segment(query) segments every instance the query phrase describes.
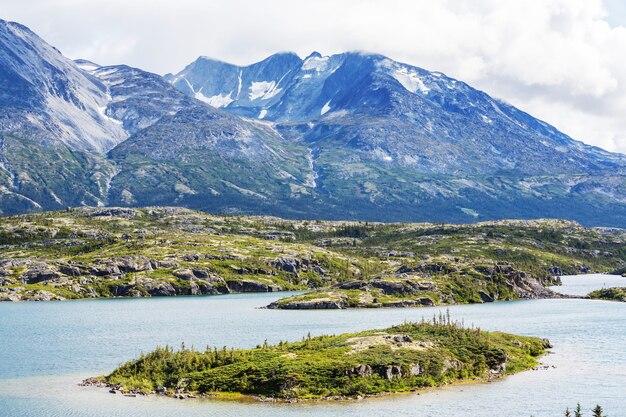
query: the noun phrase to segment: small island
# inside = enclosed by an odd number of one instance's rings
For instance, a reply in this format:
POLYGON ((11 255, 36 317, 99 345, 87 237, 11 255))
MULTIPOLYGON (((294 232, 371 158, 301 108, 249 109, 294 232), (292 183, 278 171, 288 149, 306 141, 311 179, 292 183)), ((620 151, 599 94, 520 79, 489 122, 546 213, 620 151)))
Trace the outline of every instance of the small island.
POLYGON ((124 364, 106 376, 85 380, 84 385, 107 386, 112 393, 123 393, 127 395, 156 394, 180 398, 211 397, 237 399, 252 398, 267 401, 288 401, 359 398, 389 393, 413 391, 454 383, 474 381, 486 381, 533 368, 537 365, 537 359, 551 347, 547 340, 465 327, 443 315, 428 322, 406 323, 385 329, 330 336, 306 337, 298 342, 270 345, 266 342, 253 349, 208 348, 202 352, 182 346, 179 351, 166 346, 124 364))
POLYGON ((596 290, 588 294, 589 298, 594 299, 613 301, 626 302, 626 287, 613 287, 604 289, 596 290))

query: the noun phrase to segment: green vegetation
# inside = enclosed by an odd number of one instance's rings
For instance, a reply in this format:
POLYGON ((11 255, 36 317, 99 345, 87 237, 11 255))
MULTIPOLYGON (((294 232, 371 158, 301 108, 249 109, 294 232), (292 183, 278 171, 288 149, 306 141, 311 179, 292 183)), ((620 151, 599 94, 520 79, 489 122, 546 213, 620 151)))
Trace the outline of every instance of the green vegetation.
POLYGON ((626 287, 612 287, 614 288, 602 289, 591 292, 588 296, 593 299, 598 299, 614 301, 626 302, 626 287))
POLYGON ((338 396, 352 397, 413 390, 461 381, 482 380, 515 373, 532 368, 550 345, 546 340, 465 328, 443 316, 430 322, 406 323, 385 329, 333 336, 306 337, 300 342, 288 343, 284 342, 271 346, 267 342, 252 349, 243 350, 208 348, 203 352, 183 347, 178 352, 169 347, 159 348, 121 366, 105 377, 91 381, 102 381, 114 390, 139 393, 159 393, 173 396, 202 394, 207 395, 239 394, 282 399, 318 399, 338 396))
POLYGON ((557 282, 552 276, 588 272, 614 272, 626 269, 626 232, 616 229, 586 228, 572 222, 553 220, 487 222, 467 225, 309 221, 287 220, 270 217, 218 216, 181 208, 154 207, 150 208, 85 208, 0 218, 0 300, 39 300, 72 298, 161 296, 292 290, 313 290, 309 293, 275 304, 283 308, 331 308, 400 306, 483 302, 553 296, 543 286, 557 282))

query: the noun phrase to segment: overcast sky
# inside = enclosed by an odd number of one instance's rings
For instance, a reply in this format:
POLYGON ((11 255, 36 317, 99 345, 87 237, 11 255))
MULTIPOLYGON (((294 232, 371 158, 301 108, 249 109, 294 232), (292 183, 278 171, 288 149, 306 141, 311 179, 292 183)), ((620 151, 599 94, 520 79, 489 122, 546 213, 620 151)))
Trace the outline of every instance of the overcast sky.
POLYGON ((101 64, 124 63, 157 73, 177 72, 201 54, 239 64, 250 64, 278 51, 294 51, 303 57, 315 50, 325 54, 356 50, 381 53, 394 59, 428 69, 441 71, 508 102, 550 123, 576 139, 614 151, 626 152, 626 0, 306 0, 2 0, 1 17, 25 24, 71 58, 86 58, 101 64))

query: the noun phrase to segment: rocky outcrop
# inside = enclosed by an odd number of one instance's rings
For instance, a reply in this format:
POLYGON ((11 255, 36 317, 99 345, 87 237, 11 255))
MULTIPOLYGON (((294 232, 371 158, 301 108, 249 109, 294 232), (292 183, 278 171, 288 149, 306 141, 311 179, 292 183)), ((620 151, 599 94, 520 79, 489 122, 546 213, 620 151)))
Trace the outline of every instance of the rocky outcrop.
POLYGON ((382 307, 396 308, 399 307, 411 307, 430 306, 434 306, 435 304, 433 300, 427 297, 423 297, 418 299, 408 299, 393 301, 383 302, 382 307))
POLYGON ((270 285, 254 281, 246 280, 229 280, 225 283, 232 292, 244 293, 251 292, 277 292, 282 290, 281 286, 275 285, 270 285))
POLYGON ((352 376, 364 378, 370 377, 376 374, 390 381, 394 379, 418 376, 422 373, 422 367, 418 364, 410 364, 405 367, 398 365, 385 365, 371 366, 367 364, 362 364, 345 370, 345 376, 352 376))
POLYGON ((24 283, 29 284, 34 284, 46 281, 57 279, 60 277, 59 273, 45 264, 38 263, 38 264, 31 265, 29 269, 23 274, 20 280, 24 283))
POLYGON ((267 308, 272 309, 300 310, 328 309, 330 310, 337 309, 343 309, 348 308, 348 304, 344 301, 340 300, 310 300, 312 301, 290 302, 286 303, 282 303, 274 302, 268 305, 267 308))

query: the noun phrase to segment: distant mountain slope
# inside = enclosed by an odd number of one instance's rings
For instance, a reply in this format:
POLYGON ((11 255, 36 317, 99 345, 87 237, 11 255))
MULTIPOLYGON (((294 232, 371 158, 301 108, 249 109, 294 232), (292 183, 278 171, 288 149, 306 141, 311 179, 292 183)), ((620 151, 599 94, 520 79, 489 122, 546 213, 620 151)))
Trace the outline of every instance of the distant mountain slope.
POLYGON ((314 53, 303 59, 292 53, 279 53, 252 65, 241 67, 201 57, 179 73, 164 77, 124 65, 104 66, 85 60, 71 61, 24 26, 0 20, 0 212, 6 214, 87 205, 178 205, 217 212, 276 215, 305 218, 460 222, 505 218, 563 217, 591 225, 626 226, 626 156, 605 151, 574 140, 548 124, 446 75, 399 63, 380 55, 352 52, 329 56, 314 53))
POLYGON ((315 184, 310 203, 281 201, 281 208, 303 209, 309 217, 321 213, 332 218, 362 218, 366 219, 464 221, 493 218, 550 216, 575 218, 581 221, 626 225, 624 206, 626 202, 626 157, 577 142, 546 123, 443 74, 399 63, 377 54, 348 53, 325 57, 315 53, 303 60, 296 60, 295 55, 282 53, 247 67, 238 67, 201 57, 178 74, 165 77, 187 95, 201 90, 210 92, 207 102, 230 112, 272 121, 279 132, 291 142, 308 148, 315 184), (260 85, 269 87, 266 95, 255 94, 260 85), (218 96, 229 96, 232 101, 215 103, 218 96))
POLYGON ((237 67, 201 57, 176 75, 167 77, 175 86, 188 94, 202 90, 212 94, 206 101, 231 112, 277 122, 279 129, 291 131, 294 139, 301 138, 323 149, 323 142, 333 142, 331 148, 344 147, 373 162, 383 162, 389 167, 403 167, 422 174, 534 174, 581 173, 606 169, 625 169, 626 157, 601 150, 573 140, 548 124, 445 75, 396 62, 377 54, 348 53, 324 57, 316 53, 303 60, 297 60, 295 55, 282 53, 247 67, 237 67), (220 95, 231 97, 233 101, 215 103, 220 95), (261 85, 269 87, 264 95, 257 92, 261 85), (240 84, 234 74, 241 74, 240 84))

